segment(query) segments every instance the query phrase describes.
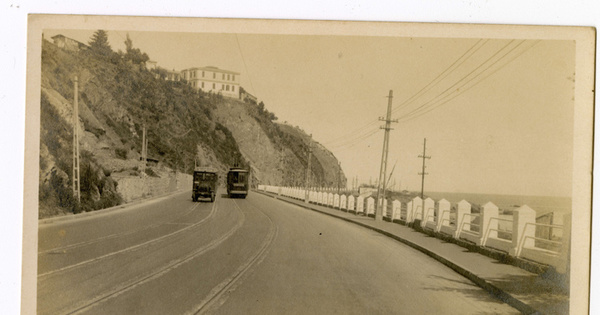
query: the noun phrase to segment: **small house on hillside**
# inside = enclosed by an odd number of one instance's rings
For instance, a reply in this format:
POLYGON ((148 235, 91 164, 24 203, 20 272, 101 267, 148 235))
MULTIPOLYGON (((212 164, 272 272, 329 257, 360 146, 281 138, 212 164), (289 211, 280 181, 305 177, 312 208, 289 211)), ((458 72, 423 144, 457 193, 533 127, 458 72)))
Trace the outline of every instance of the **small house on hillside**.
POLYGON ((239 99, 247 103, 257 104, 257 97, 249 93, 242 87, 240 87, 239 90, 239 99))
POLYGON ((168 81, 179 81, 181 80, 181 76, 180 72, 173 70, 172 71, 168 70, 166 72, 166 78, 164 78, 168 81))
POLYGON ((63 49, 76 52, 83 49, 87 49, 88 47, 87 45, 80 42, 71 38, 69 38, 63 35, 59 34, 60 35, 53 36, 52 38, 55 45, 60 48, 63 49))

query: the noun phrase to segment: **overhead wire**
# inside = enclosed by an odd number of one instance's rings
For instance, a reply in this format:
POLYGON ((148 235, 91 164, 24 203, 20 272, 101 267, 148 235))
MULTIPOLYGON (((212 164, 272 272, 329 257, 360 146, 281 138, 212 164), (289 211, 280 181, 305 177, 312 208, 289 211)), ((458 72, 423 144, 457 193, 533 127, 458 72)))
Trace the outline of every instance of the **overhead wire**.
MULTIPOLYGON (((493 59, 500 53, 513 43, 516 40, 512 40, 505 45, 484 61, 475 68, 452 85, 428 101, 414 109, 410 112, 404 115, 404 117, 411 115, 425 107, 429 104, 436 101, 440 97, 450 91, 454 93, 458 90, 460 90, 460 87, 456 89, 452 89, 455 87, 467 78, 476 71, 485 65, 491 60, 493 59)), ((522 44, 522 42, 516 46, 522 44)), ((501 59, 501 56, 497 61, 501 59)))
MULTIPOLYGON (((480 39, 449 66, 425 86, 423 88, 392 110, 392 112, 413 101, 423 94, 427 92, 440 81, 445 78, 461 65, 489 41, 487 40, 480 39), (474 48, 483 41, 483 44, 475 49, 474 48), (460 60, 464 58, 464 60, 460 60)), ((380 120, 376 119, 370 121, 354 130, 349 133, 350 134, 363 133, 361 132, 366 131, 370 134, 379 130, 379 128, 372 125, 380 120)), ((343 143, 349 141, 347 137, 348 134, 345 134, 326 142, 325 145, 340 147, 339 141, 343 143)))
POLYGON ((239 34, 235 33, 236 42, 244 65, 244 68, 247 74, 248 74, 248 78, 252 89, 252 93, 253 95, 257 95, 256 92, 255 88, 254 88, 250 73, 248 70, 247 65, 245 60, 244 55, 242 51, 241 46, 239 42, 238 35, 239 34))
POLYGON ((486 44, 490 40, 488 39, 486 40, 480 39, 457 59, 448 67, 437 76, 420 90, 409 98, 393 109, 392 113, 400 109, 404 105, 413 101, 423 94, 430 90, 442 80, 446 78, 449 75, 457 68, 463 64, 474 54, 486 44), (483 44, 475 49, 478 44, 482 42, 483 40, 483 44))
MULTIPOLYGON (((466 82, 460 86, 451 93, 433 103, 429 102, 422 105, 418 108, 400 117, 399 120, 405 122, 411 120, 426 114, 435 109, 445 104, 474 87, 510 63, 536 45, 540 41, 536 41, 530 46, 515 55, 505 63, 493 70, 470 86, 463 88, 464 87, 483 74, 499 62, 504 59, 517 48, 525 42, 525 40, 523 40, 507 52, 502 56, 466 82), (451 99, 444 100, 452 95, 451 99), (430 105, 426 107, 423 106, 430 103, 430 105)), ((437 99, 438 97, 458 84, 458 82, 451 87, 436 96, 437 99)), ((459 82, 463 80, 474 71, 459 80, 459 82)))

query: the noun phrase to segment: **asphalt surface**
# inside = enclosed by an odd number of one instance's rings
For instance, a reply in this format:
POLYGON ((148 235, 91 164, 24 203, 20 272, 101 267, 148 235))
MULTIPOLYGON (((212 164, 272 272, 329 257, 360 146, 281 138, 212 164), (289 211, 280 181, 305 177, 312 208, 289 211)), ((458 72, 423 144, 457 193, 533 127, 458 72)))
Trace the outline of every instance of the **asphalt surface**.
POLYGON ((42 223, 39 228, 38 289, 37 309, 39 314, 214 314, 515 314, 517 310, 502 302, 451 269, 421 252, 372 230, 255 193, 250 193, 247 199, 230 199, 219 196, 214 203, 191 201, 189 191, 114 211, 102 212, 76 219, 42 223))

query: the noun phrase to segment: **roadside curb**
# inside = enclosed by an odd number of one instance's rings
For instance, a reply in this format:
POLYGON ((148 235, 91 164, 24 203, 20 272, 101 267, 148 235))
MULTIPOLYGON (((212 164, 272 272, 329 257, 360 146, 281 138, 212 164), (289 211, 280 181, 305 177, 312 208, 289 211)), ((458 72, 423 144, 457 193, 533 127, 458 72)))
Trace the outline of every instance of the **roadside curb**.
POLYGON ((270 197, 310 210, 349 222, 366 228, 384 235, 398 241, 431 257, 468 279, 492 295, 516 309, 524 314, 542 314, 540 312, 489 282, 461 266, 433 252, 428 249, 382 229, 348 218, 331 213, 319 210, 309 206, 311 204, 305 205, 291 202, 276 195, 256 190, 253 191, 269 197, 270 197))
POLYGON ((98 215, 106 214, 114 211, 121 210, 147 202, 156 200, 180 193, 185 191, 184 189, 180 189, 175 191, 155 196, 148 198, 142 198, 133 200, 128 203, 126 203, 108 208, 100 209, 86 212, 82 212, 77 214, 70 214, 48 218, 38 220, 38 225, 42 225, 62 222, 63 221, 67 221, 76 220, 98 215))

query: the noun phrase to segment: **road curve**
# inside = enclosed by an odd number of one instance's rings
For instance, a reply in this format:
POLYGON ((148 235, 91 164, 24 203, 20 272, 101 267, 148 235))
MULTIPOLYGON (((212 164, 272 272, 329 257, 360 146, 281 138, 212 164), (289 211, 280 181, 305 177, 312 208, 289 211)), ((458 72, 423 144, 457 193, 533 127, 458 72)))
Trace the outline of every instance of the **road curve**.
POLYGON ((37 309, 39 314, 342 314, 425 314, 510 314, 518 312, 428 256, 373 231, 258 194, 250 194, 247 199, 229 199, 221 196, 213 203, 193 203, 186 192, 121 211, 80 219, 41 225, 39 230, 38 289, 37 309))

